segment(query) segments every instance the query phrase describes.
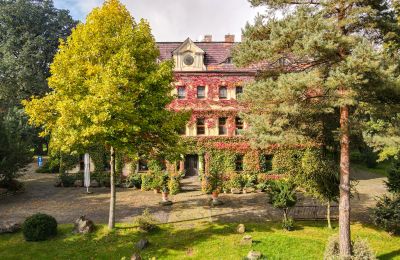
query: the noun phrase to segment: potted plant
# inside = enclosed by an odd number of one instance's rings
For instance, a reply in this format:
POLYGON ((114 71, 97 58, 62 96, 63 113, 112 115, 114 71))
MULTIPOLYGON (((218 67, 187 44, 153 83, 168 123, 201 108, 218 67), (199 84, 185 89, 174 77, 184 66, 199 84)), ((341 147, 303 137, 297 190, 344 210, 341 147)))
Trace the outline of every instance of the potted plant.
POLYGON ((209 176, 208 180, 209 180, 211 188, 212 198, 212 205, 219 205, 223 203, 218 199, 218 197, 221 190, 222 184, 221 176, 220 178, 219 174, 214 174, 210 176, 209 176))
POLYGON ((162 192, 162 199, 161 204, 164 205, 170 205, 173 203, 168 199, 169 191, 169 174, 166 172, 165 172, 161 175, 160 176, 160 185, 162 192))

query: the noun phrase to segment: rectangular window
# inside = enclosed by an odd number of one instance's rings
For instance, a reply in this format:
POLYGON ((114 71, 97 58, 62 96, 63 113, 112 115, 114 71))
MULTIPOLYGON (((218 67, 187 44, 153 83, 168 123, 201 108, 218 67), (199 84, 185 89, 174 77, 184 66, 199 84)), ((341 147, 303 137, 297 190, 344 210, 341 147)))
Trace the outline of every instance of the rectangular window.
POLYGON ((243 92, 243 87, 241 86, 237 86, 236 89, 236 99, 238 99, 240 97, 243 92))
POLYGON ((227 87, 221 86, 219 89, 219 98, 222 99, 227 99, 227 87))
POLYGON ((204 99, 205 97, 205 87, 203 86, 198 86, 197 89, 197 98, 200 99, 204 99))
POLYGON ((185 99, 186 97, 186 90, 184 86, 180 86, 179 88, 178 86, 178 99, 185 99))
POLYGON ((178 130, 178 134, 181 135, 186 135, 186 126, 184 126, 178 130))
POLYGON ((205 133, 205 122, 204 118, 198 118, 196 123, 197 127, 197 135, 204 135, 205 133))
POLYGON ((273 155, 269 155, 265 154, 260 157, 260 167, 261 172, 267 172, 272 170, 272 163, 273 155))
POLYGON ((221 117, 223 118, 219 118, 218 122, 219 130, 219 135, 226 135, 227 133, 227 118, 225 117, 221 117))
POLYGON ((243 171, 243 155, 238 154, 237 156, 236 154, 235 163, 235 170, 238 171, 243 171))
POLYGON ((138 166, 139 169, 137 170, 142 171, 148 171, 148 169, 147 160, 143 159, 139 159, 138 166))
POLYGON ((236 117, 235 120, 235 135, 241 135, 243 130, 244 125, 242 119, 240 117, 236 117))

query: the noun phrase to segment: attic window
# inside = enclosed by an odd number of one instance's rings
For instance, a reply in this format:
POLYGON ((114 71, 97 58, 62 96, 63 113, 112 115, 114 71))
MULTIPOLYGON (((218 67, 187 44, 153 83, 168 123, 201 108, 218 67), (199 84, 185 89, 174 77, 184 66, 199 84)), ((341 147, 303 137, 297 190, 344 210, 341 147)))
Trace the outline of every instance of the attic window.
POLYGON ((183 61, 185 65, 190 66, 194 63, 194 59, 192 55, 191 54, 187 54, 184 56, 184 60, 183 61))

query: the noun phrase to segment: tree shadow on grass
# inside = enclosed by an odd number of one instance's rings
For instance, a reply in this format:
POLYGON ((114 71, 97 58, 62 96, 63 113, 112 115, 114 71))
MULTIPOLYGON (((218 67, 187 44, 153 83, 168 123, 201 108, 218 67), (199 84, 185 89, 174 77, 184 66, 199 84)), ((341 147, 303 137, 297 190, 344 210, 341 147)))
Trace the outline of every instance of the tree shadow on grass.
POLYGON ((381 260, 386 259, 384 260, 388 259, 392 259, 396 257, 400 256, 400 249, 393 251, 392 252, 383 254, 378 256, 378 259, 383 259, 381 260))

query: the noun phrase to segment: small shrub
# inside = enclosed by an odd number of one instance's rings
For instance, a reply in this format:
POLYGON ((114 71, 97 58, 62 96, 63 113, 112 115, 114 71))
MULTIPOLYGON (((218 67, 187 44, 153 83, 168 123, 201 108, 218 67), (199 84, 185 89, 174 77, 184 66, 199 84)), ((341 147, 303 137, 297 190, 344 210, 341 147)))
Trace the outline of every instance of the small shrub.
POLYGON ((227 181, 226 186, 227 189, 231 189, 233 188, 237 189, 241 189, 244 185, 243 179, 241 174, 236 172, 231 172, 226 175, 226 177, 227 181))
POLYGON ((395 160, 392 164, 388 171, 388 181, 386 182, 385 183, 387 187, 388 191, 394 194, 400 194, 400 160, 395 160))
POLYGON ((24 222, 22 228, 23 234, 26 241, 42 241, 46 240, 51 237, 55 236, 57 233, 57 222, 55 218, 51 216, 44 214, 38 213, 27 218, 24 222))
POLYGON ((178 194, 181 190, 180 182, 181 176, 179 175, 173 175, 172 177, 171 175, 168 184, 168 186, 170 194, 174 195, 178 194))
POLYGON ((244 187, 248 188, 250 187, 254 187, 256 186, 257 178, 257 174, 251 173, 246 173, 243 177, 243 181, 244 187))
POLYGON ((154 175, 149 172, 146 172, 141 174, 141 180, 142 186, 141 184, 141 189, 145 191, 151 190, 153 186, 154 175))
POLYGON ((290 224, 288 216, 290 208, 294 207, 297 202, 296 190, 296 186, 292 183, 287 181, 276 181, 271 183, 271 187, 267 190, 269 197, 269 202, 274 208, 281 209, 283 213, 283 223, 290 224))
POLYGON ((387 196, 385 194, 382 198, 378 198, 377 202, 376 207, 372 209, 372 219, 374 224, 388 232, 392 234, 400 234, 400 196, 392 199, 387 196))
POLYGON ((157 228, 157 222, 158 222, 151 214, 148 209, 145 209, 142 214, 134 219, 134 225, 141 231, 148 232, 157 228))
POLYGON ((142 182, 141 175, 137 173, 133 173, 129 175, 125 180, 124 186, 127 187, 134 187, 140 189, 141 187, 142 182))
MULTIPOLYGON (((376 259, 375 255, 366 240, 364 240, 359 238, 357 239, 351 243, 351 260, 374 260, 376 259)), ((340 258, 339 247, 339 239, 337 235, 334 235, 329 238, 324 254, 324 260, 338 260, 342 258, 340 258)))
POLYGON ((285 218, 282 222, 282 228, 288 231, 292 231, 294 228, 294 222, 293 218, 289 217, 285 220, 285 218))
POLYGON ((73 186, 76 179, 77 178, 73 175, 68 174, 64 173, 63 173, 59 175, 59 178, 61 182, 63 187, 71 187, 73 186))

